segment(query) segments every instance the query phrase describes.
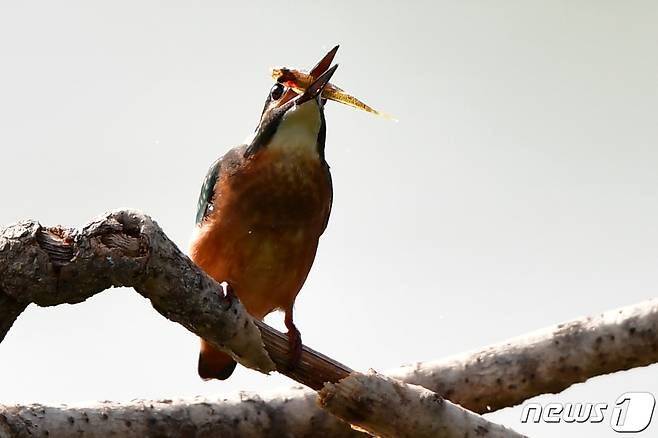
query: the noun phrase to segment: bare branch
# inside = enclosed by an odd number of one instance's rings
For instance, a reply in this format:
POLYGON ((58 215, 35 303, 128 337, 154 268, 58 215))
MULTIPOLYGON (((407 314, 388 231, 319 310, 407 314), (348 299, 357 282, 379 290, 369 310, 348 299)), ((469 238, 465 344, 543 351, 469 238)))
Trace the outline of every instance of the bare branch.
POLYGON ((224 398, 198 398, 183 400, 135 401, 126 404, 106 402, 83 406, 63 406, 55 407, 36 404, 25 406, 0 408, 0 438, 46 436, 52 437, 75 436, 90 438, 117 436, 128 438, 147 437, 275 437, 280 436, 313 437, 320 436, 360 438, 364 435, 351 429, 349 425, 317 408, 315 392, 294 388, 282 394, 274 393, 261 396, 246 393, 224 398), (316 410, 324 415, 315 415, 316 410))
POLYGON ((80 230, 61 228, 44 228, 34 221, 25 221, 0 230, 0 289, 2 293, 0 337, 4 335, 17 315, 29 302, 44 306, 80 302, 99 292, 114 286, 130 286, 150 300, 154 308, 163 315, 231 352, 244 364, 264 372, 272 371, 275 367, 263 347, 260 333, 253 320, 238 301, 225 298, 220 285, 204 273, 169 240, 155 222, 148 217, 135 211, 115 211, 95 220, 80 230))
POLYGON ((425 437, 446 438, 473 436, 488 438, 517 438, 523 436, 507 428, 491 423, 480 416, 448 401, 431 391, 422 387, 403 383, 371 371, 368 375, 355 373, 335 384, 328 383, 319 393, 320 405, 344 420, 369 432, 385 438, 421 438, 425 437))
POLYGON ((586 381, 592 377, 649 365, 658 362, 658 298, 599 314, 577 319, 524 335, 475 351, 436 361, 409 365, 384 374, 405 382, 423 386, 475 412, 484 413, 516 405, 529 398, 542 394, 560 392, 574 384, 586 381))

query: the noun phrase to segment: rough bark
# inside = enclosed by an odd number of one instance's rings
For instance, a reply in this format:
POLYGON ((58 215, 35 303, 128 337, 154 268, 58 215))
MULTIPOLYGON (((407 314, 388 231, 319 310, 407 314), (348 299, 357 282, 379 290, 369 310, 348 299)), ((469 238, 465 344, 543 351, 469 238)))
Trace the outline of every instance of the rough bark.
POLYGON ((373 434, 386 438, 457 438, 471 437, 494 438, 517 438, 523 436, 510 429, 500 425, 490 423, 482 417, 448 401, 435 393, 421 386, 406 384, 371 371, 367 374, 354 373, 337 383, 327 383, 319 393, 319 402, 321 406, 345 421, 373 434))

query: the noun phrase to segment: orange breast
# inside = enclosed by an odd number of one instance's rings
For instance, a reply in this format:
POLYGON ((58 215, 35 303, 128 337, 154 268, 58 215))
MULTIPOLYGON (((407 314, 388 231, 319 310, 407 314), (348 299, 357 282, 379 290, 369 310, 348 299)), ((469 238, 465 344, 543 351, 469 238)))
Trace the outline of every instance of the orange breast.
POLYGON ((304 156, 292 157, 265 150, 222 175, 217 182, 213 213, 195 233, 190 250, 192 259, 216 280, 230 282, 240 299, 251 314, 260 319, 276 308, 291 309, 295 299, 304 282, 313 263, 319 239, 330 211, 331 203, 331 184, 327 169, 317 157, 304 156))

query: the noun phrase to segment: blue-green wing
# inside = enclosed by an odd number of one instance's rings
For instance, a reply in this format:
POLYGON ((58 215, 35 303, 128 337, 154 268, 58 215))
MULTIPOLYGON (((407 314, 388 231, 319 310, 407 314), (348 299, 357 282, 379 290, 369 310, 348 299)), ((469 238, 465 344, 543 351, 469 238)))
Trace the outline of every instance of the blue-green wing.
POLYGON ((222 158, 220 158, 214 162, 208 171, 203 183, 198 201, 196 217, 196 225, 202 223, 205 218, 212 212, 215 187, 218 179, 222 161, 222 158))

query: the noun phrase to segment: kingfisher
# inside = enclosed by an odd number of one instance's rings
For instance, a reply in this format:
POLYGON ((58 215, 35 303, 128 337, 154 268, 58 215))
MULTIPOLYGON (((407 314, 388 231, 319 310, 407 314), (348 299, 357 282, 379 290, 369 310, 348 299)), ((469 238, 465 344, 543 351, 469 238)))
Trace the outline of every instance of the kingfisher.
MULTIPOLYGON (((330 170, 325 157, 326 122, 324 112, 325 99, 321 95, 338 66, 329 67, 339 46, 335 46, 309 73, 314 82, 301 92, 278 82, 273 85, 267 96, 260 120, 253 134, 245 143, 230 150, 212 164, 204 180, 198 202, 195 228, 189 250, 191 259, 218 282, 226 282, 251 315, 261 320, 274 310, 283 310, 289 341, 289 365, 292 369, 300 360, 302 348, 301 335, 293 321, 293 308, 295 300, 306 279, 314 260, 319 240, 327 225, 331 210, 333 194, 330 170)), ((201 379, 227 379, 234 371, 236 363, 230 356, 202 339, 197 367, 201 379)))

